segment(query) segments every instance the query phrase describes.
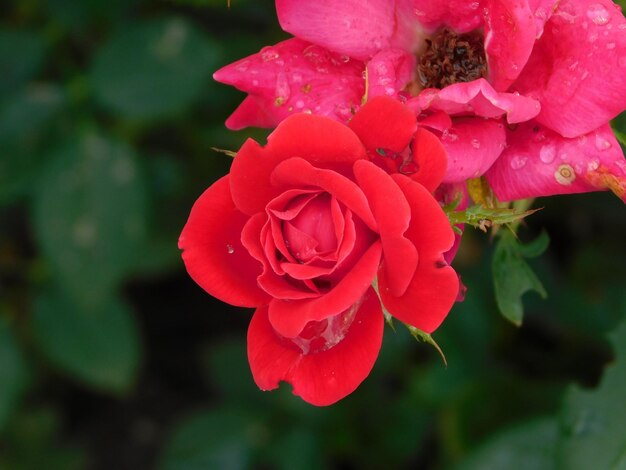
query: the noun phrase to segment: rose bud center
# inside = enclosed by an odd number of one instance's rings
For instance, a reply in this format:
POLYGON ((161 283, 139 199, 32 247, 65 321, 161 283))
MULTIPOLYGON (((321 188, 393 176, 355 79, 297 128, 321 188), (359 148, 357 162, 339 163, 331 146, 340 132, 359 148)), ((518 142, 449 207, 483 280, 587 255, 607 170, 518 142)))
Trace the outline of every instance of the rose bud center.
MULTIPOLYGON (((333 252, 337 249, 337 241, 331 205, 331 196, 327 193, 320 193, 309 200, 292 220, 283 222, 283 235, 290 252, 298 261, 306 262, 317 256, 333 252)), ((299 203, 299 201, 295 200, 288 205, 287 210, 299 203)))

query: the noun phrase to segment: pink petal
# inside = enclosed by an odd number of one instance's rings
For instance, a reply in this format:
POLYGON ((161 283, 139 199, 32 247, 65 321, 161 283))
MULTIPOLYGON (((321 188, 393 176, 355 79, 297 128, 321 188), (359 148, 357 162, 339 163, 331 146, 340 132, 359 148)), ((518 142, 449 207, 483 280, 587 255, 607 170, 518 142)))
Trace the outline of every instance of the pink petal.
POLYGON ((391 176, 405 194, 407 200, 411 206, 411 222, 406 236, 417 248, 419 259, 418 266, 406 292, 401 296, 391 295, 385 276, 379 276, 379 290, 383 304, 393 316, 428 333, 434 331, 445 318, 456 299, 459 291, 459 282, 457 274, 444 260, 443 253, 451 249, 455 238, 447 217, 437 202, 425 188, 403 175, 396 174, 391 176))
POLYGON ((485 5, 485 51, 487 56, 489 68, 489 81, 496 90, 505 91, 515 80, 519 76, 531 53, 536 37, 537 30, 535 25, 536 19, 528 4, 528 0, 488 0, 485 5))
POLYGON ((536 44, 527 66, 513 86, 516 90, 541 102, 541 112, 537 118, 539 122, 567 137, 573 137, 590 132, 610 120, 626 108, 626 20, 614 3, 608 0, 563 0, 545 26, 544 34, 536 44))
POLYGON ((333 347, 327 350, 311 354, 304 354, 296 345, 281 337, 274 331, 268 319, 267 307, 258 308, 251 321, 248 332, 248 357, 253 377, 257 385, 263 390, 271 390, 277 388, 280 381, 285 381, 293 385, 293 393, 309 403, 319 406, 330 405, 352 393, 369 374, 379 353, 382 341, 384 322, 379 301, 374 291, 370 288, 366 294, 361 305, 344 338, 333 347))
POLYGON ((536 123, 523 123, 514 131, 509 132, 508 139, 509 146, 486 175, 497 197, 502 200, 511 200, 532 197, 585 192, 606 189, 610 189, 626 202, 626 163, 621 149, 608 125, 577 138, 566 138, 536 123))
POLYGON ((416 64, 416 56, 402 49, 384 49, 373 57, 367 64, 367 100, 377 96, 397 96, 411 80, 416 64))
POLYGON ((276 8, 282 29, 298 37, 338 53, 362 60, 369 58, 382 49, 396 46, 409 51, 414 40, 415 25, 408 21, 401 21, 410 15, 410 9, 407 1, 383 0, 344 0, 340 2, 329 0, 303 1, 298 0, 276 0, 276 8))
POLYGON ((294 38, 263 49, 259 52, 222 68, 214 74, 214 79, 222 83, 228 84, 250 94, 226 122, 228 128, 235 130, 249 126, 274 127, 285 118, 296 113, 305 112, 328 116, 345 123, 352 115, 352 110, 359 106, 365 90, 365 83, 363 77, 365 66, 362 62, 330 52, 319 46, 294 38))
POLYGON ((413 14, 419 24, 431 32, 436 30, 443 26, 447 26, 459 33, 463 33, 471 31, 481 26, 482 22, 482 9, 479 1, 457 0, 440 1, 426 0, 412 0, 413 14))
POLYGON ((431 89, 423 90, 417 98, 418 103, 421 109, 427 109, 437 111, 443 111, 451 115, 460 114, 468 114, 488 118, 497 118, 506 114, 507 122, 512 123, 524 122, 536 116, 540 110, 539 103, 531 98, 517 94, 496 92, 493 88, 484 78, 470 82, 453 84, 441 90, 431 89))
POLYGON ((258 287, 257 278, 261 272, 261 264, 250 255, 241 243, 241 234, 248 217, 237 210, 233 204, 229 189, 229 176, 225 176, 216 182, 203 193, 193 206, 188 220, 179 238, 179 248, 183 251, 182 256, 190 276, 211 295, 233 305, 248 307, 253 307, 269 302, 269 296, 258 287))
POLYGON ((378 223, 380 237, 383 249, 383 263, 382 273, 386 280, 392 295, 399 296, 405 292, 418 264, 418 254, 414 245, 403 235, 408 228, 411 217, 410 207, 402 191, 386 172, 370 162, 363 161, 355 163, 354 170, 357 181, 368 200, 373 213, 378 223))
POLYGON ((375 276, 381 260, 382 252, 381 243, 377 241, 370 247, 356 263, 351 271, 330 291, 314 299, 296 300, 287 301, 275 299, 270 302, 269 311, 269 320, 274 329, 281 335, 288 338, 294 338, 300 334, 309 321, 321 321, 331 316, 336 315, 347 309, 356 302, 367 291, 375 276))
POLYGON ((528 0, 529 6, 534 16, 536 31, 536 38, 538 39, 542 36, 545 24, 552 15, 560 0, 528 0))
POLYGON ((452 127, 442 133, 441 140, 448 154, 448 161, 446 173, 443 179, 445 183, 461 182, 471 178, 479 177, 487 171, 500 155, 506 144, 506 133, 502 122, 495 120, 488 120, 476 118, 456 118, 452 127))

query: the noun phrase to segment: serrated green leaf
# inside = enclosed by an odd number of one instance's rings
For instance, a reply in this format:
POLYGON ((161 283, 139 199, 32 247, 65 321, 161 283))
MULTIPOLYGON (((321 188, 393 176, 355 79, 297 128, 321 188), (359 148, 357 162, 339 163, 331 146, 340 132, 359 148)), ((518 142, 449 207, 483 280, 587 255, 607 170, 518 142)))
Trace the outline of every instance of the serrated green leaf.
POLYGON ((548 296, 542 284, 528 264, 524 261, 524 257, 536 256, 545 250, 548 242, 547 235, 542 234, 539 238, 524 248, 512 233, 506 230, 501 232, 494 253, 492 263, 492 270, 496 300, 500 312, 503 316, 516 325, 521 325, 523 317, 523 309, 522 298, 523 294, 529 291, 537 292, 544 298, 548 296))
POLYGON ((15 406, 26 385, 26 363, 19 348, 6 319, 0 316, 0 431, 2 431, 8 420, 15 410, 15 406))
POLYGON ((566 395, 561 417, 562 436, 559 449, 559 460, 561 467, 570 470, 579 470, 594 468, 612 470, 626 470, 626 322, 624 321, 611 337, 615 348, 615 361, 607 367, 600 386, 595 390, 585 390, 573 385, 566 395))
POLYGON ((88 306, 77 304, 56 290, 41 295, 36 299, 33 317, 33 333, 40 349, 51 364, 95 388, 115 393, 126 393, 134 382, 141 354, 140 340, 132 311, 123 303, 114 297, 107 298, 88 306))
POLYGON ((42 175, 34 206, 34 219, 35 231, 42 251, 61 287, 76 299, 86 305, 97 303, 108 295, 129 270, 138 254, 146 233, 146 201, 143 178, 134 152, 123 143, 93 132, 89 132, 76 136, 71 142, 46 156, 53 162, 42 175))
POLYGON ((474 205, 463 211, 447 211, 448 218, 452 224, 468 224, 485 231, 489 226, 498 225, 509 224, 520 220, 534 213, 540 209, 528 210, 520 210, 513 208, 490 208, 480 205, 474 205))
POLYGON ((168 19, 128 25, 119 29, 97 53, 90 72, 90 80, 97 98, 103 105, 128 118, 139 120, 156 119, 182 111, 193 103, 208 81, 219 60, 220 46, 211 42, 200 30, 181 18, 168 19))

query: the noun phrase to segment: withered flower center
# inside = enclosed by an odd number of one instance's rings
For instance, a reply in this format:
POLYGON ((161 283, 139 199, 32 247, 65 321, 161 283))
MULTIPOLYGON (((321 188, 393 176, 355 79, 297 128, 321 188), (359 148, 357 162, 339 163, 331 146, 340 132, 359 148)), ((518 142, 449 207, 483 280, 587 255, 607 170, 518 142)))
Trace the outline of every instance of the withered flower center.
POLYGON ((423 88, 436 88, 440 89, 455 83, 472 81, 487 75, 487 63, 484 48, 484 38, 482 32, 476 31, 463 34, 459 34, 444 28, 431 38, 425 39, 427 46, 426 50, 418 58, 417 70, 419 82, 423 88))

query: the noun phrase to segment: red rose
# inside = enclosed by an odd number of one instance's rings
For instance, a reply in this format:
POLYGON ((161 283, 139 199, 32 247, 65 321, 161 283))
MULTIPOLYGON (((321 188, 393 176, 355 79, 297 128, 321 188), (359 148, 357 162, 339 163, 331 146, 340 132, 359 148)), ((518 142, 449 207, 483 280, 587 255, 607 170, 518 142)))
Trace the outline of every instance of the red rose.
POLYGON ((381 98, 373 100, 354 116, 350 128, 327 118, 305 114, 295 115, 283 121, 269 137, 265 148, 249 139, 236 154, 230 173, 209 187, 194 205, 179 242, 187 269, 192 278, 210 294, 230 304, 257 308, 248 330, 248 356, 254 380, 263 391, 276 388, 281 379, 292 384, 294 394, 315 405, 329 405, 351 393, 369 374, 381 346, 384 321, 380 301, 395 318, 429 333, 436 329, 446 316, 458 293, 458 277, 441 255, 452 246, 455 236, 443 211, 431 194, 445 172, 445 152, 435 136, 417 127, 414 115, 395 100, 381 98), (371 284, 377 278, 381 300, 371 284))

